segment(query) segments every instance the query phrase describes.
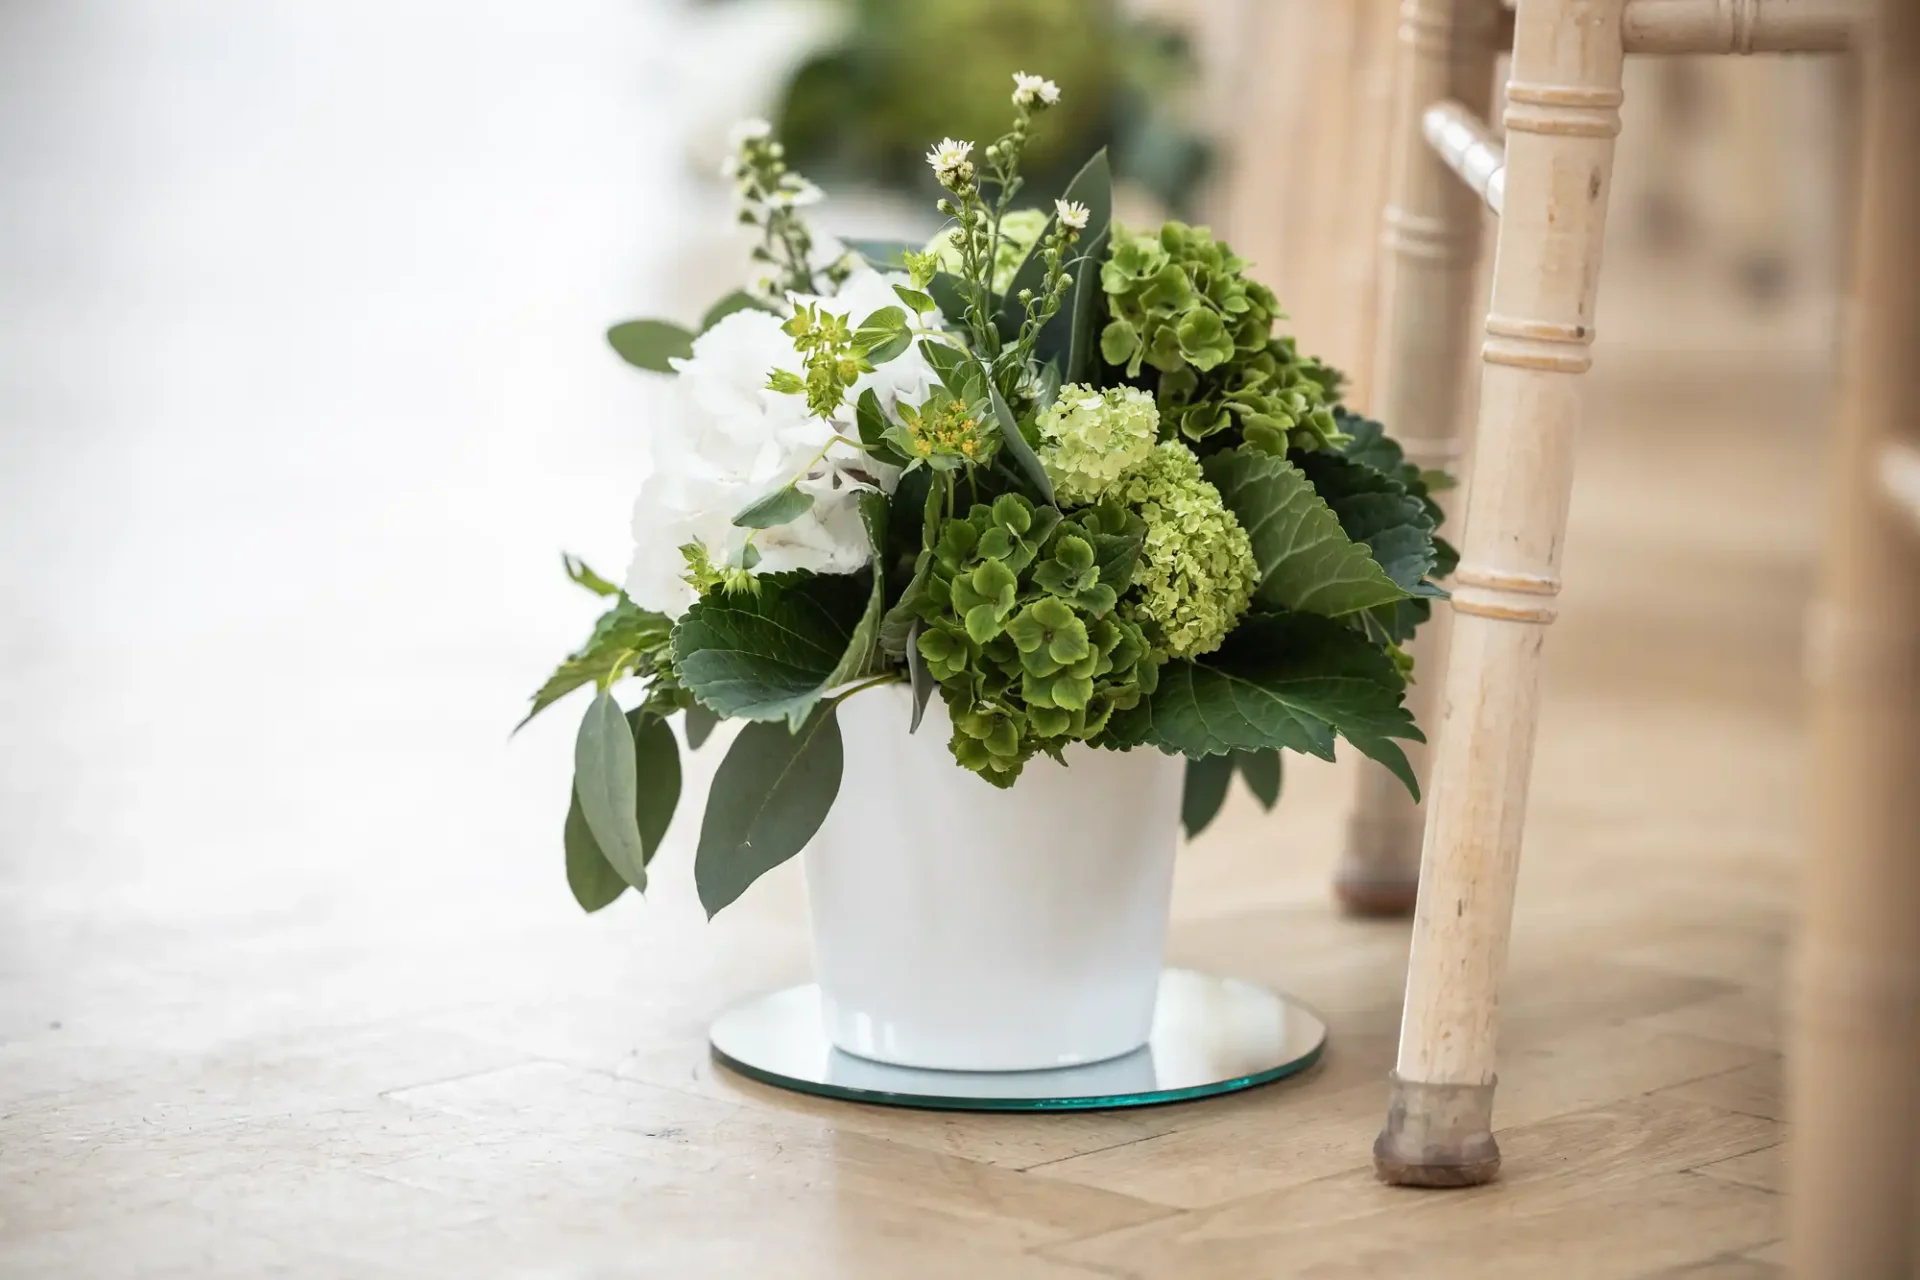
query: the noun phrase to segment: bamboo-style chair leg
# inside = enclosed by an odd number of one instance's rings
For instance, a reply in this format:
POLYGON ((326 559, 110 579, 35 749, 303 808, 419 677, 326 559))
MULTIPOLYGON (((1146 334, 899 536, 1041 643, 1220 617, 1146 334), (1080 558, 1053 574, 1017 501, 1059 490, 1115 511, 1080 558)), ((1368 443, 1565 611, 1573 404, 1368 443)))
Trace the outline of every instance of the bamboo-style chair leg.
POLYGON ((1433 755, 1428 819, 1400 1044, 1387 1123, 1375 1146, 1376 1172, 1387 1182, 1421 1186, 1470 1186, 1493 1178, 1500 1160, 1491 1129, 1498 986, 1504 969, 1534 741, 1541 648, 1551 620, 1573 470, 1572 447, 1592 339, 1595 295, 1621 98, 1623 0, 1525 0, 1518 13, 1506 111, 1507 169, 1484 358, 1480 416, 1470 473, 1465 549, 1453 590, 1454 626, 1443 721, 1433 755))
POLYGON ((1920 6, 1891 0, 1880 5, 1880 30, 1866 43, 1865 144, 1857 241, 1849 398, 1841 426, 1816 660, 1814 843, 1809 851, 1791 1056, 1794 1148, 1789 1211, 1792 1273, 1808 1280, 1906 1280, 1920 1269, 1920 945, 1920 578, 1920 397, 1913 356, 1920 347, 1920 255, 1912 241, 1920 216, 1920 6))
MULTIPOLYGON (((1409 459, 1424 468, 1457 469, 1459 432, 1483 214, 1480 200, 1456 179, 1423 139, 1422 117, 1429 104, 1452 97, 1485 118, 1492 94, 1497 0, 1403 0, 1399 36, 1389 192, 1382 219, 1383 270, 1370 406, 1404 443, 1409 459)), ((1334 894, 1346 911, 1361 915, 1411 914, 1417 886, 1423 818, 1421 809, 1389 771, 1368 762, 1359 779, 1343 855, 1334 877, 1334 894)), ((1447 612, 1442 605, 1414 645, 1416 680, 1408 704, 1420 724, 1433 725, 1445 661, 1447 612)), ((1422 770, 1425 753, 1416 749, 1414 765, 1422 770)))

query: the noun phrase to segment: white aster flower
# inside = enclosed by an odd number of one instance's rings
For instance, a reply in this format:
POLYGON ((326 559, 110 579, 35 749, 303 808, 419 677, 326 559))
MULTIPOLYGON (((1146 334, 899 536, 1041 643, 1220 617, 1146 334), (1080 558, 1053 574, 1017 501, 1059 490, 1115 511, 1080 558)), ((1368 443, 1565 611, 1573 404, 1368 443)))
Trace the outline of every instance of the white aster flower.
POLYGON ((728 131, 728 142, 731 149, 735 151, 741 150, 747 142, 766 138, 771 135, 772 129, 771 123, 762 118, 749 118, 736 122, 728 131))
POLYGON ((1075 230, 1083 230, 1087 226, 1090 212, 1085 203, 1056 199, 1056 214, 1061 224, 1075 230))
POLYGON ((1058 102, 1060 91, 1057 83, 1038 75, 1032 75, 1022 71, 1014 73, 1015 89, 1011 99, 1018 106, 1033 106, 1036 102, 1049 106, 1058 102))
POLYGON ((943 180, 970 163, 970 154, 974 144, 970 141, 960 141, 947 137, 925 155, 927 162, 943 180))
POLYGON ((822 189, 805 177, 789 176, 781 187, 770 194, 769 203, 782 208, 798 208, 811 206, 819 203, 825 198, 822 189))

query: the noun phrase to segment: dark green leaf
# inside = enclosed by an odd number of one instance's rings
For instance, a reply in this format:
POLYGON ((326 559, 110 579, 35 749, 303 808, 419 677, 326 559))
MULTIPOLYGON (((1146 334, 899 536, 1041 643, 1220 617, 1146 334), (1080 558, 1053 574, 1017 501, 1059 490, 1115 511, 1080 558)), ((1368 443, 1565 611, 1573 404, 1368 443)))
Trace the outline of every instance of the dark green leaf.
POLYGON ((1231 757, 1235 767, 1266 811, 1270 812, 1278 802, 1282 786, 1282 759, 1278 750, 1236 751, 1231 757))
POLYGON ((766 305, 744 291, 733 291, 718 301, 704 314, 700 323, 700 333, 706 332, 727 316, 743 310, 767 310, 766 305))
MULTIPOLYGON (((1110 227, 1086 243, 1085 253, 1076 270, 1074 283, 1056 321, 1066 318, 1065 381, 1085 382, 1096 369, 1105 312, 1105 295, 1100 282, 1100 269, 1110 240, 1110 227)), ((1038 349, 1045 352, 1049 340, 1058 340, 1057 324, 1051 321, 1040 337, 1038 349)))
POLYGON ((669 362, 671 358, 689 358, 692 354, 693 333, 681 326, 670 322, 657 320, 636 320, 614 326, 607 333, 608 341, 619 355, 629 363, 643 369, 664 373, 675 372, 669 362))
POLYGON ((1366 545, 1349 539, 1335 513, 1316 493, 1306 474, 1286 460, 1263 452, 1241 449, 1214 454, 1203 462, 1206 473, 1249 536, 1260 573, 1255 601, 1270 607, 1337 616, 1399 600, 1411 594, 1374 561, 1366 545))
POLYGON ((1220 649, 1195 660, 1170 662, 1161 670, 1157 691, 1136 708, 1116 714, 1108 729, 1108 744, 1117 747, 1149 744, 1193 758, 1237 750, 1290 749, 1332 760, 1336 734, 1393 771, 1417 797, 1418 783, 1402 749, 1392 739, 1425 740, 1402 704, 1406 684, 1389 656, 1357 629, 1312 614, 1253 615, 1243 620, 1220 649))
POLYGON ((1295 463, 1334 513, 1348 539, 1366 544, 1373 560, 1402 588, 1412 592, 1435 565, 1434 526, 1425 503, 1397 478, 1334 453, 1308 451, 1296 455, 1295 463))
POLYGON ((597 595, 605 597, 618 594, 620 588, 596 573, 580 559, 569 554, 563 553, 563 566, 569 579, 597 595))
POLYGON ((720 715, 758 721, 786 719, 796 731, 825 692, 832 688, 860 633, 870 642, 879 623, 872 610, 873 583, 862 575, 781 574, 760 576, 758 594, 708 594, 695 603, 673 631, 673 646, 679 678, 701 703, 720 715))
POLYGON ((919 347, 924 357, 952 395, 971 404, 984 405, 986 378, 985 372, 969 352, 948 342, 930 338, 921 340, 919 347))
MULTIPOLYGON (((1068 186, 1063 199, 1085 203, 1089 210, 1088 224, 1081 234, 1078 244, 1090 245, 1108 233, 1112 212, 1112 177, 1106 150, 1102 147, 1082 168, 1068 186)), ((1037 297, 1045 284, 1044 246, 1053 233, 1056 218, 1050 217, 1045 228, 1018 269, 1005 292, 997 320, 1003 336, 1010 339, 1018 330, 1025 311, 1017 299, 1022 290, 1031 290, 1037 297)), ((1064 351, 1068 344, 1060 341, 1059 349, 1064 351)), ((1067 314, 1064 306, 1056 321, 1067 314)))
POLYGON ((709 737, 719 722, 719 718, 709 709, 696 703, 685 709, 684 727, 688 746, 692 749, 699 749, 709 737))
POLYGON ((839 789, 843 763, 841 739, 833 705, 817 707, 795 733, 769 723, 745 724, 714 777, 696 855, 695 874, 700 899, 710 917, 739 897, 758 877, 801 851, 829 812, 839 789))
POLYGON ((600 910, 615 900, 629 887, 625 879, 607 860, 587 827, 577 794, 570 791, 570 803, 564 826, 565 861, 568 884, 579 905, 589 913, 600 910))
POLYGON ((733 517, 732 524, 738 527, 766 529, 788 524, 811 509, 815 501, 814 496, 789 485, 778 489, 750 504, 733 517))
POLYGON ((850 239, 844 241, 846 248, 859 255, 876 269, 903 271, 907 270, 905 254, 921 251, 925 246, 907 241, 880 239, 850 239))
POLYGON ((1182 825, 1189 839, 1197 836, 1211 823, 1222 806, 1234 771, 1233 756, 1205 756, 1189 760, 1186 769, 1182 808, 1182 825))
POLYGON ((1021 433, 1018 423, 997 388, 989 386, 988 391, 991 407, 1000 430, 1001 445, 1005 454, 1013 463, 1017 473, 1047 505, 1056 505, 1052 484, 1036 452, 1021 433))
POLYGON ((607 860, 629 884, 645 889, 647 853, 638 821, 637 759, 634 739, 627 718, 609 693, 603 689, 589 706, 576 738, 574 784, 585 822, 607 860))
POLYGON ((913 709, 908 733, 916 733, 922 721, 925 710, 936 683, 933 679, 919 650, 918 639, 924 627, 923 620, 914 617, 906 640, 905 653, 913 698, 913 709))
POLYGON ((666 722, 638 707, 625 716, 635 745, 636 819, 644 851, 644 862, 649 863, 661 844, 676 809, 682 783, 678 744, 666 722))

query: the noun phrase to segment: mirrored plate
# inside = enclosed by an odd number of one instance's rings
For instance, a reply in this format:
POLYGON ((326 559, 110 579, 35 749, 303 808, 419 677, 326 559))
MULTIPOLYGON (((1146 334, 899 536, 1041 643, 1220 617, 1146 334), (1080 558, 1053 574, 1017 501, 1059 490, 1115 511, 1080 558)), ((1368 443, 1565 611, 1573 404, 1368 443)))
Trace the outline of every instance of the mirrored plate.
POLYGON ((832 1046, 824 1034, 818 986, 808 983, 752 998, 724 1012, 711 1027, 712 1054, 721 1064, 754 1080, 807 1093, 886 1105, 949 1110, 1034 1111, 1132 1107, 1194 1099, 1246 1089, 1303 1071, 1320 1058, 1327 1028, 1314 1014, 1283 996, 1245 981, 1168 968, 1162 974, 1152 1034, 1146 1046, 1119 1058, 1069 1068, 1014 1072, 955 1072, 893 1066, 854 1056, 832 1046))

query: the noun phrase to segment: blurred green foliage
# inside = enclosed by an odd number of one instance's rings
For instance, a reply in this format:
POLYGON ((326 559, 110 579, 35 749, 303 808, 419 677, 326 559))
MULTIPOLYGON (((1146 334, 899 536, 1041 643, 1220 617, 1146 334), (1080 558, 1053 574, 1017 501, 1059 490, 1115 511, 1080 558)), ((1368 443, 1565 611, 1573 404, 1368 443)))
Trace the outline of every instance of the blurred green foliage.
POLYGON ((1117 178, 1140 184, 1176 213, 1185 212, 1210 161, 1209 148, 1179 117, 1177 98, 1196 72, 1185 38, 1163 27, 1125 19, 1111 0, 840 0, 848 19, 843 41, 803 61, 783 91, 774 122, 792 163, 819 180, 858 180, 915 192, 936 190, 923 154, 939 138, 992 139, 1003 130, 1016 69, 1046 76, 1059 83, 1062 98, 1027 149, 1023 163, 1028 201, 1039 204, 1061 193, 1087 153, 1108 146, 1117 178))

